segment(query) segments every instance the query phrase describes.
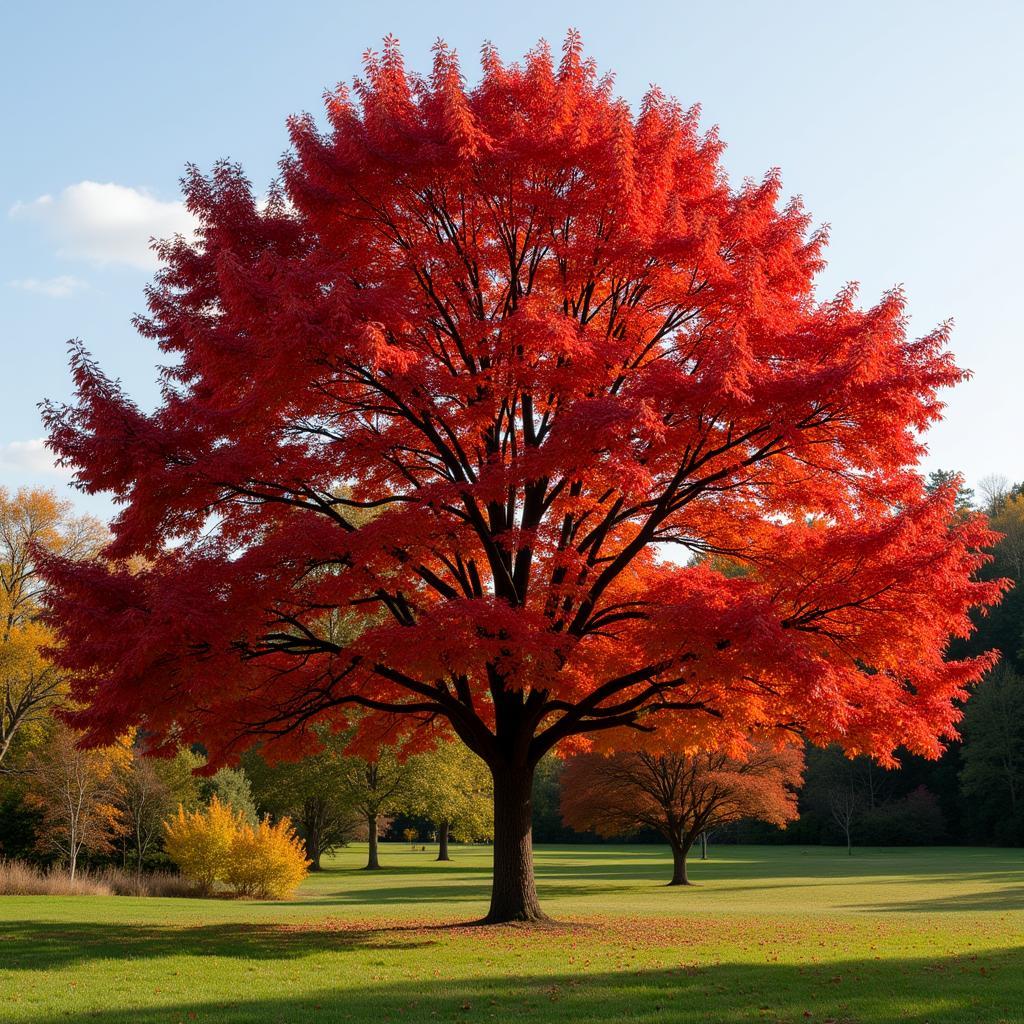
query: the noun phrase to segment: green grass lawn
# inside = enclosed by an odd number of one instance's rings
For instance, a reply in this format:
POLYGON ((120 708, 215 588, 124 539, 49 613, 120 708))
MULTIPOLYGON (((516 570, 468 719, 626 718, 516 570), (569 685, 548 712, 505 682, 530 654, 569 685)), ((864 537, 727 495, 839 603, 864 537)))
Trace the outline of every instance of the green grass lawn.
POLYGON ((434 852, 384 845, 382 872, 359 871, 364 849, 346 849, 286 903, 83 897, 0 897, 0 1021, 147 1024, 186 1022, 396 1022, 400 1021, 647 1022, 823 1022, 869 1024, 1024 1021, 1024 855, 1020 851, 963 849, 845 851, 828 848, 717 847, 708 862, 693 861, 691 888, 665 888, 670 866, 664 849, 653 847, 541 847, 536 860, 544 908, 561 923, 543 930, 467 927, 486 910, 490 850, 455 846, 452 864, 435 864, 434 852))

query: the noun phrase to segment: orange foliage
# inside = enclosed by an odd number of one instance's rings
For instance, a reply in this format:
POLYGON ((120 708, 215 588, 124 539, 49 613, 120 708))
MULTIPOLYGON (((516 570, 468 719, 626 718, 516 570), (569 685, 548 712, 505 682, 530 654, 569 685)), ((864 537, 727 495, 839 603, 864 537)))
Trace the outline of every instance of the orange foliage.
POLYGON ((743 757, 731 757, 719 751, 682 754, 625 751, 606 756, 594 753, 577 756, 568 763, 562 775, 561 817, 573 828, 611 836, 628 834, 644 828, 654 829, 667 840, 682 862, 697 836, 729 823, 751 817, 783 827, 797 816, 797 787, 802 783, 803 752, 790 745, 778 749, 763 743, 754 745, 743 757))
POLYGON ((293 829, 291 821, 287 817, 274 824, 263 818, 255 827, 244 822, 233 838, 225 879, 228 884, 238 895, 260 899, 283 899, 291 895, 308 872, 309 865, 302 842, 293 829))
POLYGON ((113 851, 113 842, 123 830, 123 817, 117 805, 120 778, 131 761, 130 741, 124 738, 109 746, 82 750, 78 745, 79 736, 64 725, 57 724, 50 736, 31 756, 29 763, 30 786, 27 800, 43 812, 38 832, 38 846, 44 852, 56 852, 67 862, 71 878, 75 876, 81 852, 106 853, 113 851))

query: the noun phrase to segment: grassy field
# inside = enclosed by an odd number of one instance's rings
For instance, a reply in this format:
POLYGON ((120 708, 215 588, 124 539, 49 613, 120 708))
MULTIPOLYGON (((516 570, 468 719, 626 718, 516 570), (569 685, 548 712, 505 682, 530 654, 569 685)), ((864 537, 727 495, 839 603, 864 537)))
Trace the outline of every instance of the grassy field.
POLYGON ((384 845, 382 872, 359 871, 363 849, 345 850, 286 903, 83 897, 0 897, 0 1021, 144 1024, 275 1022, 521 1021, 526 1022, 827 1022, 857 1024, 1024 1021, 1024 854, 1006 850, 861 850, 852 857, 830 848, 717 847, 708 862, 694 861, 690 889, 665 889, 669 866, 665 850, 649 847, 549 847, 538 849, 538 876, 544 906, 561 924, 544 930, 466 927, 486 910, 489 850, 455 847, 453 864, 436 865, 433 852, 384 845))

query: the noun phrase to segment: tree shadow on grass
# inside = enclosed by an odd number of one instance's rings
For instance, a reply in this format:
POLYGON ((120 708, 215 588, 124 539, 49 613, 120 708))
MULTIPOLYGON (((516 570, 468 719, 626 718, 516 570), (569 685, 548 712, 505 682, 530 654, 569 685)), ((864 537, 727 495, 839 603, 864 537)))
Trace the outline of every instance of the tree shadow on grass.
MULTIPOLYGON (((486 904, 490 893, 490 875, 484 880, 462 884, 445 878, 444 884, 417 886, 402 885, 397 879, 393 885, 376 888, 363 888, 311 893, 304 899, 301 894, 279 905, 292 907, 357 906, 386 906, 406 904, 441 904, 475 902, 486 904)), ((545 884, 544 878, 538 878, 538 886, 541 900, 590 896, 605 897, 614 894, 637 892, 637 885, 615 885, 598 878, 588 884, 545 884)), ((671 874, 667 873, 659 880, 663 885, 668 882, 671 874)), ((648 879, 637 879, 641 884, 648 879)))
POLYGON ((587 973, 543 972, 519 975, 410 979, 377 984, 351 983, 340 973, 338 985, 275 998, 220 996, 198 985, 194 1000, 122 1008, 64 1009, 59 1018, 67 1024, 170 1024, 177 1021, 218 1024, 306 1024, 417 1021, 534 1021, 549 1024, 621 1024, 745 1024, 750 1021, 788 1022, 830 1021, 836 1024, 960 1024, 1020 1021, 1024 1003, 1024 950, 1004 949, 977 955, 889 959, 850 959, 809 965, 751 964, 681 965, 673 969, 587 973))
POLYGON ((233 923, 179 927, 170 926, 84 922, 46 922, 25 920, 4 922, 0 931, 0 968, 11 970, 55 971, 88 961, 114 958, 153 959, 170 956, 225 957, 273 961, 294 959, 317 953, 377 950, 399 952, 435 945, 439 940, 437 933, 452 927, 443 925, 368 927, 326 924, 304 925, 233 923))
POLYGON ((443 880, 448 874, 461 873, 470 875, 491 876, 491 862, 460 862, 457 858, 447 862, 438 862, 433 859, 420 863, 410 863, 395 862, 388 859, 386 851, 381 852, 381 868, 369 871, 364 866, 340 868, 328 865, 309 877, 320 879, 325 879, 332 876, 349 877, 404 876, 418 876, 422 875, 435 876, 443 880))
POLYGON ((929 913, 974 912, 998 912, 1024 909, 1024 886, 1012 886, 990 891, 971 892, 891 902, 878 902, 846 905, 841 909, 882 913, 929 913))

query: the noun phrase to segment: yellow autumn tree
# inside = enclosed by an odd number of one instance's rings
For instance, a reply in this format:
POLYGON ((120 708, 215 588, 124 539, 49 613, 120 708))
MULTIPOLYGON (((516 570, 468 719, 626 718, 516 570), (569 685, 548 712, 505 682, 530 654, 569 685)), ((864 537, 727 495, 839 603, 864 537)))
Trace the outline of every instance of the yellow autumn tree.
POLYGON ((493 839, 493 787, 490 773, 483 761, 462 744, 446 741, 432 750, 409 759, 410 782, 406 789, 406 803, 403 809, 409 813, 428 819, 436 828, 439 851, 437 861, 450 861, 449 839, 454 838, 469 842, 493 839))
POLYGON ((106 530, 96 518, 73 516, 71 503, 59 500, 51 489, 23 488, 13 494, 0 487, 0 764, 6 757, 18 732, 43 724, 52 708, 61 698, 64 686, 60 675, 41 653, 52 639, 42 620, 44 589, 33 554, 38 548, 72 559, 96 558, 106 541, 106 530))
POLYGON ((994 552, 997 570, 1009 576, 1019 584, 1024 578, 1024 495, 1014 495, 1005 499, 1000 509, 991 519, 992 527, 1003 535, 997 544, 994 552))

